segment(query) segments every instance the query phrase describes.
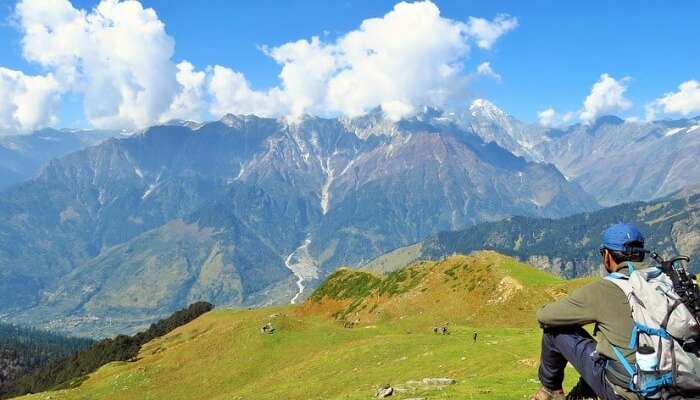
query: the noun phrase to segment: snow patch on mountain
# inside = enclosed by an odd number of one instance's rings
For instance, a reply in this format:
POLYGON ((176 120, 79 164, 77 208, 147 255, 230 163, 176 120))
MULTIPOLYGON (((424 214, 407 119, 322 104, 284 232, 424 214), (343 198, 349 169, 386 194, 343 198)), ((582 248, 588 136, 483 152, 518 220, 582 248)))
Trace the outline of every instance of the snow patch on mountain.
POLYGON ((337 149, 332 156, 328 157, 323 160, 319 159, 320 164, 323 172, 325 176, 325 180, 322 186, 321 191, 321 207, 323 215, 327 214, 329 208, 330 192, 330 188, 335 178, 335 169, 331 167, 331 163, 332 157, 338 155, 337 149))
POLYGON ((498 122, 508 117, 508 114, 506 113, 491 102, 485 99, 475 99, 468 108, 472 116, 476 118, 483 118, 498 122))
POLYGON ((142 196, 142 200, 144 200, 150 196, 157 188, 160 184, 160 182, 161 174, 159 174, 156 179, 154 183, 149 184, 149 186, 142 196))
POLYGON ((486 142, 493 142, 515 154, 533 161, 543 161, 543 156, 535 148, 540 144, 549 140, 543 127, 535 124, 526 124, 516 119, 486 99, 475 99, 468 108, 468 117, 463 121, 457 121, 472 130, 486 142))
POLYGON ((679 127, 681 128, 676 128, 670 129, 663 135, 667 137, 672 136, 686 129, 685 127, 679 127))

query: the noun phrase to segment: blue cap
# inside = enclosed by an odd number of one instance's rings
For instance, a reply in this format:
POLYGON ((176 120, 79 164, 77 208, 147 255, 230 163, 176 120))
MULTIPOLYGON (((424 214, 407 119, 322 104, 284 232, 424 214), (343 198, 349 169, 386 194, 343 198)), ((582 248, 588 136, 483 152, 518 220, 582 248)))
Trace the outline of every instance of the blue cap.
POLYGON ((617 251, 625 251, 625 243, 638 242, 644 245, 644 238, 641 232, 636 226, 630 224, 619 223, 610 226, 604 233, 603 238, 602 247, 617 251))

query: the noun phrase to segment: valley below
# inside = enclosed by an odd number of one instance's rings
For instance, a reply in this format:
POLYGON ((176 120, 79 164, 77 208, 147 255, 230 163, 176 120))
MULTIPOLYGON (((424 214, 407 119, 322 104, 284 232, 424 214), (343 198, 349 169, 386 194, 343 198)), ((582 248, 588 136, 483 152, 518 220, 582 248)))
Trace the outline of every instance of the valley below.
MULTIPOLYGON (((303 304, 246 310, 224 309, 214 310, 144 346, 135 361, 109 363, 73 387, 22 397, 28 399, 152 399, 366 399, 372 397, 379 386, 389 384, 395 391, 393 398, 458 399, 517 399, 535 390, 538 385, 536 373, 541 332, 534 321, 534 311, 544 303, 561 297, 587 280, 565 281, 497 253, 483 252, 472 257, 456 256, 437 262, 423 262, 385 276, 344 269, 333 274, 303 304), (434 327, 449 328, 449 335, 435 334, 434 327), (267 323, 275 329, 271 334, 260 331, 267 323)), ((570 388, 576 381, 575 371, 567 375, 566 385, 570 388)))
MULTIPOLYGON (((87 133, 66 136, 67 145, 83 147, 48 161, 35 177, 6 188, 0 200, 0 314, 7 321, 73 335, 102 338, 121 333, 133 333, 194 301, 207 301, 223 307, 255 307, 303 302, 321 282, 341 267, 388 271, 416 262, 486 249, 497 250, 565 278, 596 275, 598 238, 606 225, 621 219, 642 224, 654 248, 665 254, 683 252, 693 257, 698 253, 697 175, 678 173, 687 169, 665 165, 691 165, 694 156, 684 150, 696 146, 696 119, 627 124, 614 117, 601 117, 595 124, 570 126, 563 131, 520 122, 486 100, 477 100, 460 115, 428 107, 399 121, 389 120, 380 108, 356 118, 325 118, 306 116, 297 121, 230 114, 208 123, 176 122, 155 126, 130 136, 109 137, 106 132, 79 143, 87 133), (645 145, 628 149, 646 157, 657 147, 685 149, 676 153, 654 154, 666 161, 645 167, 631 192, 624 184, 603 196, 590 186, 597 184, 576 168, 578 158, 601 164, 579 150, 622 145, 620 135, 631 135, 645 145)), ((40 131, 22 140, 36 147, 61 133, 40 131)), ((608 180, 619 180, 613 167, 605 171, 608 180)))

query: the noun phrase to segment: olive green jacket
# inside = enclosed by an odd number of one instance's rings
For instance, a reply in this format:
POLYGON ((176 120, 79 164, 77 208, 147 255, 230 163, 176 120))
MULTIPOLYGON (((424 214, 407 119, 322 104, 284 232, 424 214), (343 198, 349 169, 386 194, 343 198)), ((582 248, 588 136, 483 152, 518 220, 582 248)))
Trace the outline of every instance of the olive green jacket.
POLYGON ((538 311, 537 318, 542 327, 556 327, 595 324, 594 333, 597 340, 597 353, 612 359, 616 359, 612 346, 619 347, 630 361, 634 362, 634 351, 627 349, 634 323, 632 318, 630 305, 623 291, 612 282, 601 278, 601 280, 588 284, 574 291, 571 295, 556 302, 546 305, 538 311))
MULTIPOLYGON (((619 348, 631 363, 635 363, 635 351, 628 349, 632 328, 634 324, 628 299, 622 290, 612 282, 605 279, 601 279, 577 289, 567 297, 553 303, 546 305, 538 311, 537 318, 543 328, 595 324, 594 333, 597 342, 596 349, 599 354, 614 360, 618 360, 611 346, 619 348)), ((637 399, 637 396, 629 392, 625 388, 615 387, 615 391, 625 399, 637 399)), ((627 268, 622 268, 619 273, 627 274, 627 268)))

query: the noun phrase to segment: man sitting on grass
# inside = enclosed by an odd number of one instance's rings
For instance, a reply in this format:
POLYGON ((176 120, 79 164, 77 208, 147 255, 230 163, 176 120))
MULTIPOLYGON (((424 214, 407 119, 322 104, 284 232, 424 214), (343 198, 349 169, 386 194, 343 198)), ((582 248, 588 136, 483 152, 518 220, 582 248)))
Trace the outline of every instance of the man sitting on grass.
MULTIPOLYGON (((629 399, 638 399, 637 395, 624 389, 626 374, 623 367, 617 362, 612 345, 625 350, 629 342, 633 324, 630 306, 624 292, 616 285, 604 278, 576 290, 568 297, 547 305, 538 311, 537 317, 543 331, 539 379, 542 386, 529 400, 556 400, 595 397, 606 400, 629 399), (568 362, 580 373, 581 379, 575 391, 580 391, 582 387, 594 392, 587 396, 571 393, 569 397, 565 396, 563 389, 564 371, 568 362), (582 327, 589 324, 594 324, 595 341, 582 327)), ((608 273, 629 274, 627 262, 640 261, 639 254, 643 254, 644 237, 634 225, 617 224, 609 227, 604 234, 600 251, 605 269, 608 273)), ((635 352, 627 350, 625 356, 633 365, 635 352)))

